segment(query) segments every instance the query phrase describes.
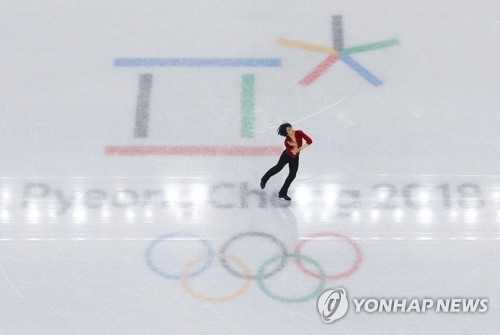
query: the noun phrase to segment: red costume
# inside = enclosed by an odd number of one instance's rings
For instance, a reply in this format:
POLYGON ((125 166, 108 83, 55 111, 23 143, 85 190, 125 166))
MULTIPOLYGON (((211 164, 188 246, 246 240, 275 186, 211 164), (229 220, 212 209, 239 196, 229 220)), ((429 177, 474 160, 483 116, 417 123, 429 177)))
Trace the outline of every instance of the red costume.
MULTIPOLYGON (((297 146, 297 149, 301 147, 303 143, 304 139, 308 145, 309 143, 309 145, 313 142, 311 138, 304 133, 304 132, 300 130, 296 130, 295 133, 295 138, 297 146)), ((292 149, 293 147, 287 142, 292 142, 291 138, 287 135, 284 142, 288 155, 292 157, 293 158, 297 156, 292 153, 292 149)))

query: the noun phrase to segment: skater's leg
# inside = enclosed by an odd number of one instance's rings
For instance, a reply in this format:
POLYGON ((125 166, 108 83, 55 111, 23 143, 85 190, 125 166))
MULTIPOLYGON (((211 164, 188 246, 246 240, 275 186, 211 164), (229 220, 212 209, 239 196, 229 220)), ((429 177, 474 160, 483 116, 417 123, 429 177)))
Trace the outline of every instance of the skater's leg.
POLYGON ((287 151, 283 151, 282 155, 281 155, 277 164, 267 171, 265 175, 262 177, 261 182, 261 187, 264 188, 269 178, 281 171, 283 168, 288 162, 290 156, 285 152, 287 151))
POLYGON ((290 159, 289 166, 289 174, 282 187, 279 192, 280 197, 283 196, 287 196, 288 190, 291 184, 295 178, 299 167, 299 156, 295 156, 297 157, 290 159))

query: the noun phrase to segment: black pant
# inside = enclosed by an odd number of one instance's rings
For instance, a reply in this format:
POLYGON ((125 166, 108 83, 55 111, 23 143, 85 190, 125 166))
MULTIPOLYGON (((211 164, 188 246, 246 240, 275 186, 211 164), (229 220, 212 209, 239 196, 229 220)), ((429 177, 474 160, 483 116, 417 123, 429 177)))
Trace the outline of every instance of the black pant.
POLYGON ((273 167, 266 172, 262 179, 266 184, 269 178, 281 171, 286 164, 289 164, 289 172, 288 176, 285 181, 284 185, 282 187, 279 192, 280 195, 287 195, 288 189, 290 185, 295 178, 298 170, 299 164, 299 157, 298 153, 294 159, 284 150, 279 159, 278 163, 273 167))

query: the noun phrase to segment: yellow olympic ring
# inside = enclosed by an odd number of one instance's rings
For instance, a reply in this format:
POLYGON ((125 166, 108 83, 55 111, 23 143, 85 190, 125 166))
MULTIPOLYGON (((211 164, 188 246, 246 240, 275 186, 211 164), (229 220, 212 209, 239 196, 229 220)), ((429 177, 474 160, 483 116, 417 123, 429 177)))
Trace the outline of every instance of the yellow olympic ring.
POLYGON ((214 256, 216 257, 234 262, 236 264, 243 270, 243 274, 247 277, 244 281, 242 286, 234 293, 226 296, 215 297, 211 297, 205 296, 199 293, 194 291, 191 287, 189 283, 189 274, 196 265, 205 260, 207 256, 203 255, 199 257, 188 263, 184 269, 181 274, 181 283, 186 292, 195 298, 205 302, 218 303, 222 303, 230 301, 235 299, 242 295, 246 292, 250 286, 251 282, 250 278, 250 269, 238 258, 220 253, 219 253, 214 256))

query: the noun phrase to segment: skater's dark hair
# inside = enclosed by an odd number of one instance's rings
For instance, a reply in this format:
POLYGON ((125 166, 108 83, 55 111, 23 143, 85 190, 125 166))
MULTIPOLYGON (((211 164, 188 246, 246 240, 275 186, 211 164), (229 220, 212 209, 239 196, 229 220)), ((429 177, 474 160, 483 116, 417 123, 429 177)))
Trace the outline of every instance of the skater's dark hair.
POLYGON ((284 123, 280 125, 277 131, 279 135, 286 137, 287 135, 287 127, 291 127, 293 126, 289 123, 284 123))

